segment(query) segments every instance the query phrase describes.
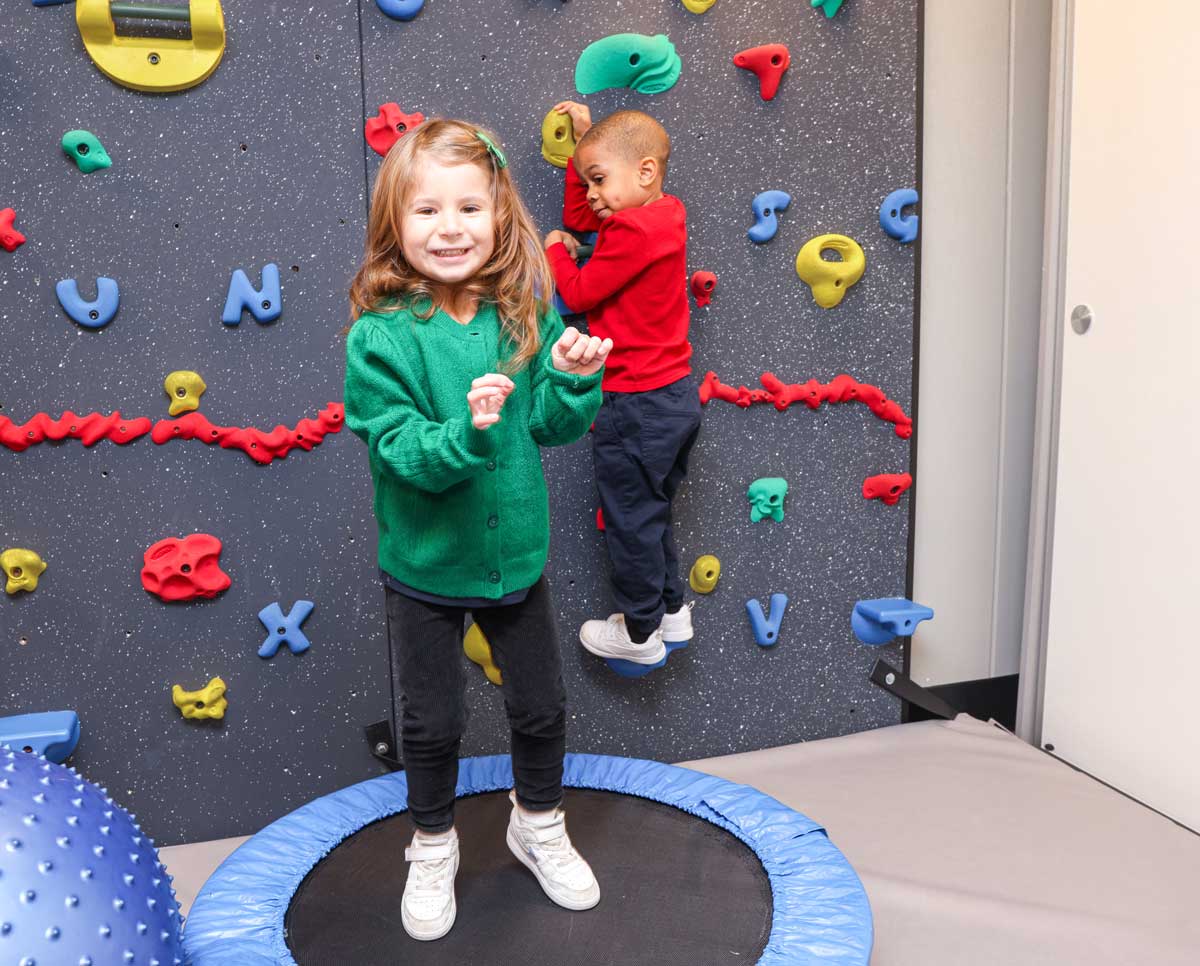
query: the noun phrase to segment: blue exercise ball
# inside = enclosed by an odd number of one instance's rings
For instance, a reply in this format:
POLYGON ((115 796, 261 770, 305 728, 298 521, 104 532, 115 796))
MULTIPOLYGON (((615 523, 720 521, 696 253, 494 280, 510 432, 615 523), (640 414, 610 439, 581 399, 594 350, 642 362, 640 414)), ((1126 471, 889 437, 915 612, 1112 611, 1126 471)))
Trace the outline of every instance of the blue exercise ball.
POLYGON ((183 963, 179 906, 154 846, 130 815, 101 789, 81 777, 74 769, 0 745, 0 963, 35 966, 179 966, 183 963))

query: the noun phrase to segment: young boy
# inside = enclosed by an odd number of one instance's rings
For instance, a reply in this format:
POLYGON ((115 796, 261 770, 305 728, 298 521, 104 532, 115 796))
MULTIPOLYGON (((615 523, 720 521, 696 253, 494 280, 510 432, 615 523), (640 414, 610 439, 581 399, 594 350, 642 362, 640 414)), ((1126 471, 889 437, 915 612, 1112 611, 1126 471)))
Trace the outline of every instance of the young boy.
POLYGON ((565 231, 552 231, 544 241, 559 294, 569 309, 587 314, 589 334, 614 340, 602 381, 603 402, 592 431, 595 474, 612 568, 613 594, 620 613, 583 623, 579 636, 585 648, 599 656, 655 665, 666 657, 665 643, 691 640, 693 631, 671 527, 671 504, 685 476, 688 456, 698 436, 701 418, 698 388, 691 375, 686 267, 686 210, 680 200, 662 191, 671 142, 660 123, 640 111, 620 110, 593 126, 587 106, 563 101, 555 109, 570 116, 578 146, 566 169, 564 224, 574 231, 599 231, 590 260, 580 269, 575 263, 578 241, 565 231))

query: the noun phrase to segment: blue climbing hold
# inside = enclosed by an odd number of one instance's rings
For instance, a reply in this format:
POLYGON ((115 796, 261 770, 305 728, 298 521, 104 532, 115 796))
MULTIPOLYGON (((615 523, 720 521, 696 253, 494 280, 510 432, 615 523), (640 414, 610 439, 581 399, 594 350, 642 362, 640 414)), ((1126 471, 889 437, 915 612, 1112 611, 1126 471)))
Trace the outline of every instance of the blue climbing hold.
POLYGON ((69 0, 32 0, 32 4, 39 7, 53 5, 60 5, 71 1, 69 0))
POLYGON ((222 322, 227 325, 239 325, 243 311, 248 309, 258 322, 265 324, 280 318, 282 307, 279 266, 269 263, 261 268, 262 288, 257 291, 241 268, 235 270, 230 281, 227 298, 222 314, 222 322))
POLYGON ((404 21, 408 21, 414 18, 424 6, 425 0, 376 0, 377 5, 381 12, 393 19, 404 21))
POLYGON ((51 761, 60 764, 74 751, 80 736, 80 723, 76 712, 72 711, 33 713, 0 717, 0 746, 8 746, 15 751, 22 751, 42 756, 51 761))
POLYGON ((275 655, 281 644, 286 643, 292 654, 299 654, 309 649, 310 643, 300 628, 314 608, 313 602, 299 599, 285 617, 277 602, 269 604, 259 612, 258 617, 268 631, 268 636, 258 651, 258 655, 263 658, 270 658, 275 655))
POLYGON ((71 319, 81 326, 96 329, 101 328, 111 322, 119 309, 119 290, 116 280, 106 277, 99 277, 96 281, 97 298, 93 301, 85 301, 80 295, 77 283, 74 279, 60 280, 56 285, 56 293, 61 306, 71 319))
POLYGON ((756 223, 749 229, 747 234, 751 241, 760 244, 772 240, 778 229, 778 222, 776 212, 786 210, 792 200, 789 194, 780 190, 770 190, 759 193, 753 200, 752 205, 756 223))
POLYGON ((664 667, 673 652, 687 646, 687 641, 665 642, 666 654, 663 659, 654 664, 641 664, 623 659, 607 658, 605 660, 610 669, 619 675, 629 678, 636 678, 641 677, 654 670, 664 667))
POLYGON ((910 243, 917 238, 919 217, 915 214, 903 215, 903 207, 917 204, 919 200, 918 192, 910 188, 903 188, 892 192, 886 197, 879 211, 880 227, 891 237, 903 243, 910 243))
POLYGON ((934 611, 930 608, 903 598, 883 598, 859 601, 855 604, 851 618, 852 629, 862 643, 874 646, 885 644, 898 636, 911 636, 919 622, 934 618, 934 611))
POLYGON ((773 646, 777 643, 780 626, 788 600, 787 594, 773 593, 770 598, 769 616, 764 615, 760 602, 756 599, 747 600, 745 605, 755 639, 760 646, 767 647, 773 646))

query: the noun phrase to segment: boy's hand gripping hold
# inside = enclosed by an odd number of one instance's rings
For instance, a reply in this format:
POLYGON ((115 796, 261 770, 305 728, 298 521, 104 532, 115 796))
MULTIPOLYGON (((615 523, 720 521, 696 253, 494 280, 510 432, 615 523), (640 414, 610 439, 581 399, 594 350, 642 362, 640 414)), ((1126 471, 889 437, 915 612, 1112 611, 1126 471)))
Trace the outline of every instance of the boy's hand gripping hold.
POLYGON ((482 431, 500 420, 500 411, 514 387, 512 380, 502 374, 490 373, 475 379, 467 396, 473 427, 482 431))
POLYGON ((567 328, 552 348, 552 363, 557 370, 580 375, 591 375, 601 369, 613 345, 612 340, 587 335, 580 332, 573 326, 567 328))

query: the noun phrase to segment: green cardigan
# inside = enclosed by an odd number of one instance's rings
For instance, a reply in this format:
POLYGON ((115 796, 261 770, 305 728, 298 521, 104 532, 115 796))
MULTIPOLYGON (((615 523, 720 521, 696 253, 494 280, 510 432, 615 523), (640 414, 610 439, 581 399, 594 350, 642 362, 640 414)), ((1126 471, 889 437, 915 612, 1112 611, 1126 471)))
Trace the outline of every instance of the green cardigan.
POLYGON ((586 377, 555 370, 550 349, 564 331, 562 320, 552 309, 541 320, 541 348, 538 356, 519 372, 509 374, 515 384, 501 411, 501 421, 481 431, 472 426, 466 395, 474 378, 499 370, 501 329, 495 305, 482 302, 475 317, 465 326, 438 309, 425 321, 403 307, 387 314, 365 313, 354 323, 348 336, 344 402, 346 425, 367 444, 379 535, 378 558, 380 568, 412 588, 444 596, 495 599, 535 584, 545 567, 549 544, 549 503, 538 447, 571 443, 587 431, 601 404, 601 371, 586 377))

